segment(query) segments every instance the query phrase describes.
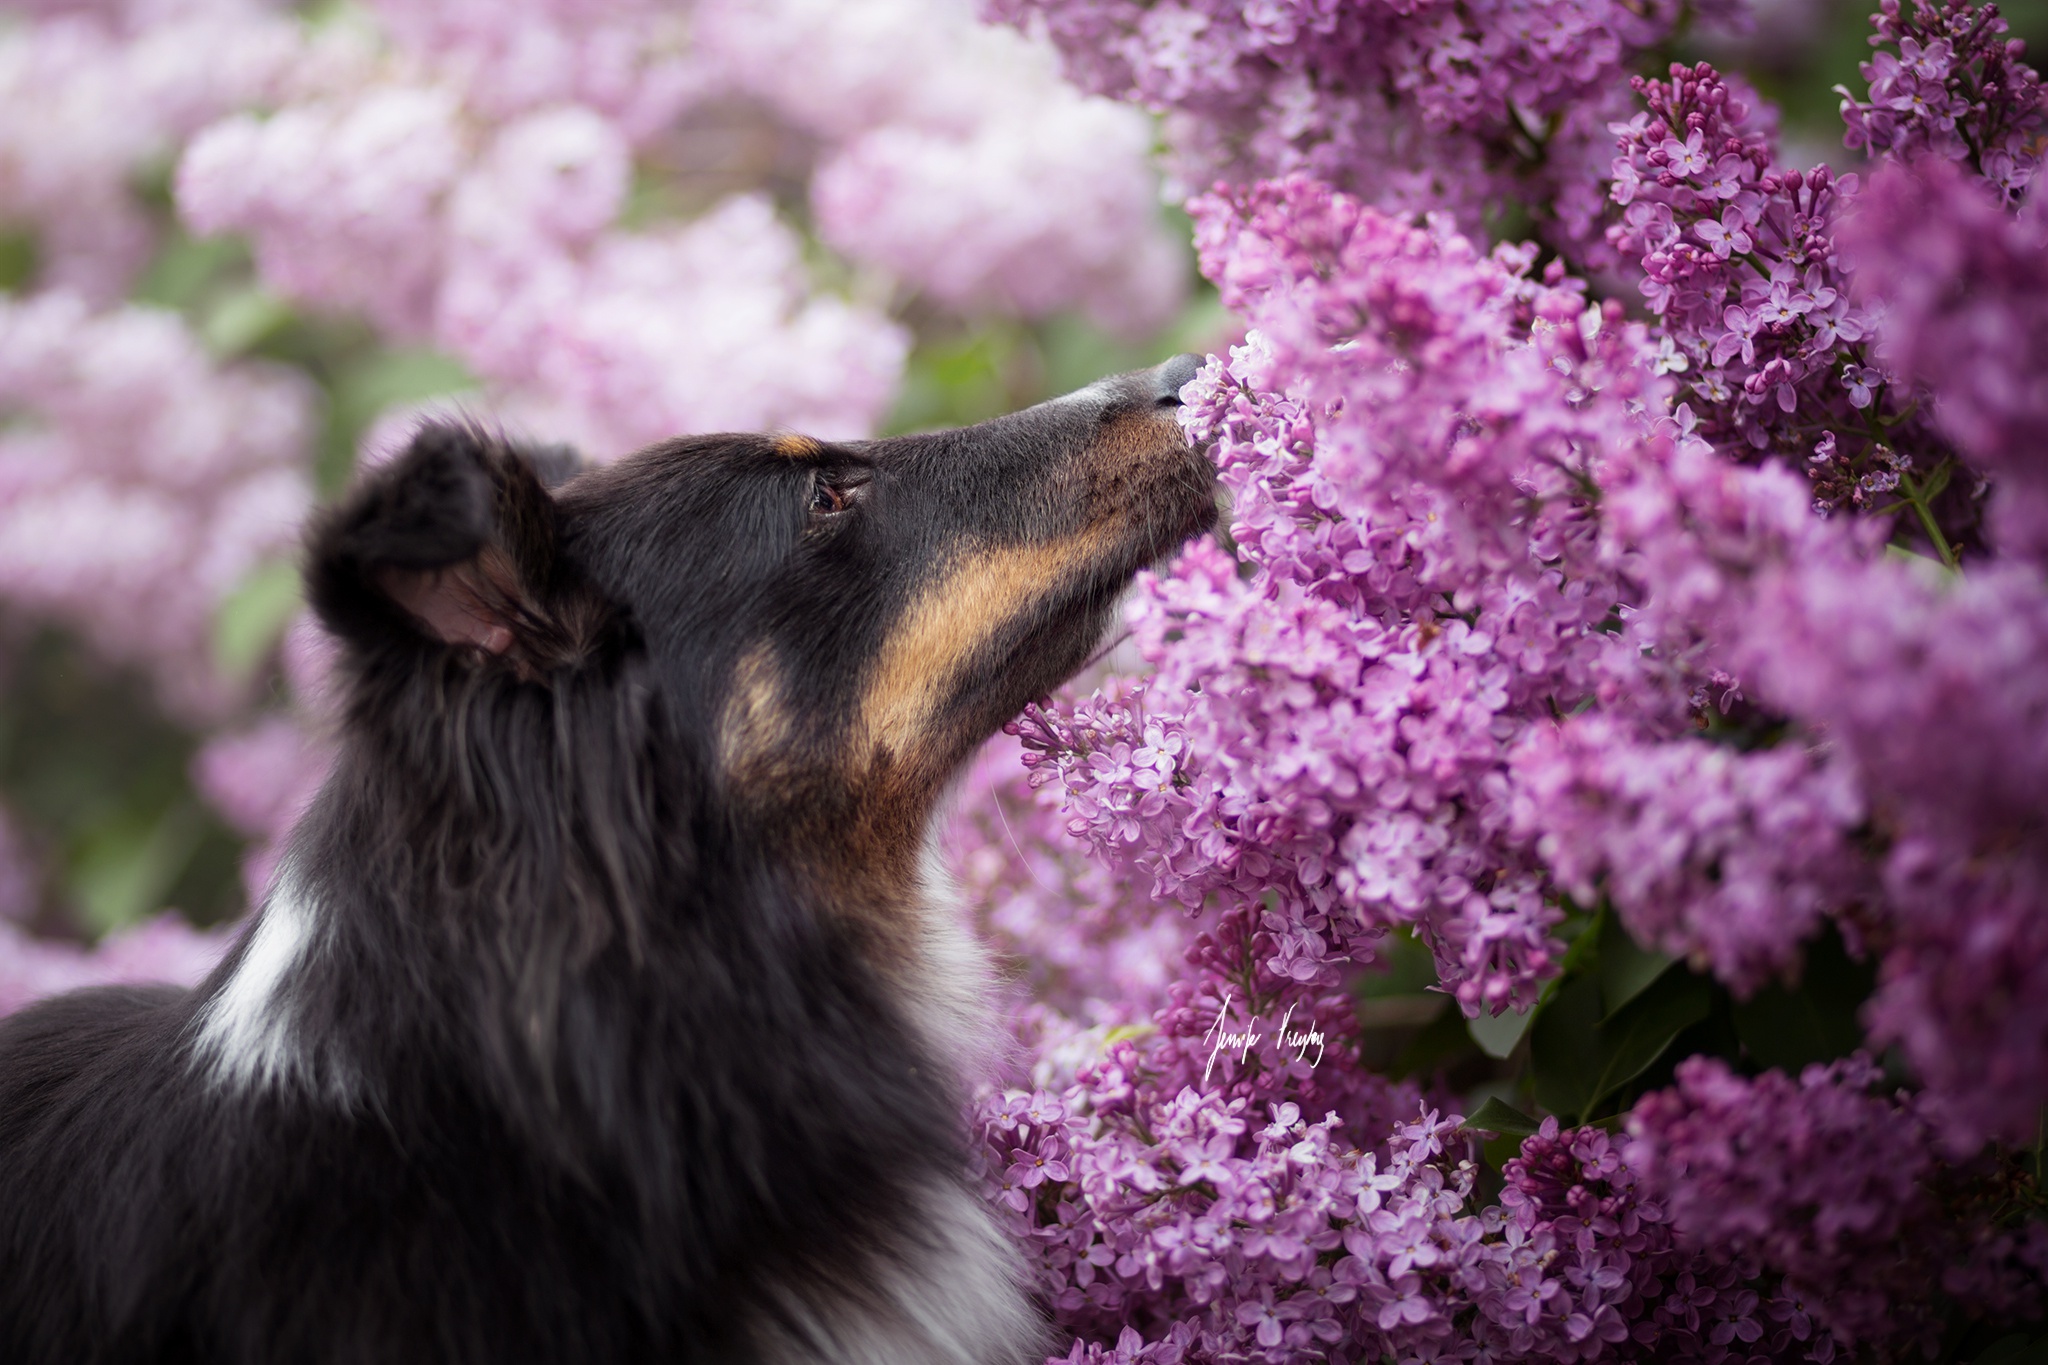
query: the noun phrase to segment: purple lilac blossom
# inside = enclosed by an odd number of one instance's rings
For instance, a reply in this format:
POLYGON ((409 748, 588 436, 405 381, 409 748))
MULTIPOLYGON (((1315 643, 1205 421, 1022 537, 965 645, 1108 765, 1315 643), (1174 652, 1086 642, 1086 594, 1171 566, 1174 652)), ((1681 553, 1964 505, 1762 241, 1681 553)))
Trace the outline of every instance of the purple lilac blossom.
POLYGON ((1183 419, 1212 452, 1235 503, 1233 535, 1251 575, 1213 546, 1193 547, 1168 575, 1142 579, 1133 628, 1156 677, 1125 695, 1027 715, 1023 730, 1039 782, 1058 780, 1076 832, 1153 875, 1156 894, 1191 906, 1218 894, 1226 907, 1253 906, 1272 948, 1259 969, 1277 981, 1332 983, 1391 926, 1417 926, 1436 954, 1441 977, 1469 1014, 1529 1000, 1558 953, 1538 865, 1511 828, 1506 769, 1517 736, 1600 692, 1605 668, 1626 666, 1626 648, 1599 627, 1617 600, 1579 493, 1605 462, 1648 437, 1630 406, 1653 382, 1633 361, 1644 336, 1561 281, 1529 280, 1527 254, 1480 255, 1445 224, 1413 228, 1302 178, 1196 205, 1205 267, 1256 327, 1250 342, 1198 378, 1183 419))
POLYGON ((1114 332, 1146 337, 1172 317, 1185 297, 1186 251, 1158 226, 1159 205, 1147 160, 1154 132, 1140 112, 1080 94, 1059 77, 1051 52, 1011 30, 980 26, 961 0, 875 0, 854 6, 831 0, 711 0, 698 11, 697 38, 733 80, 824 144, 810 189, 820 237, 837 250, 954 310, 1037 317, 1075 306, 1114 332))
POLYGON ((0 294, 0 410, 17 419, 0 427, 0 599, 38 619, 65 621, 113 662, 146 667, 170 709, 188 719, 214 719, 242 698, 240 686, 220 673, 212 654, 212 619, 217 606, 256 566, 290 551, 312 496, 305 469, 312 432, 311 387, 293 370, 252 362, 218 366, 175 314, 135 306, 97 314, 77 295, 55 290, 20 299, 0 294))
POLYGON ((1703 1362, 1833 1360, 1834 1339, 1778 1277, 1734 1258, 1681 1246, 1617 1143, 1595 1128, 1560 1131, 1553 1119, 1507 1165, 1500 1204, 1474 1209, 1476 1166, 1459 1123, 1431 1111, 1391 1125, 1382 1144, 1361 1150, 1334 1113, 1312 1123, 1296 1102, 1223 1102, 1217 1095, 1151 1088, 1137 1046, 1122 1043, 1062 1093, 1016 1090, 992 1094, 978 1110, 983 1187, 1022 1240, 1059 1321, 1082 1334, 1064 1360, 1125 1362, 1458 1360, 1703 1362))
POLYGON ((147 6, 108 6, 102 14, 85 7, 51 6, 48 18, 0 28, 0 227, 31 230, 38 240, 42 284, 71 290, 102 306, 123 297, 158 242, 158 229, 131 190, 132 182, 199 128, 245 102, 281 97, 298 67, 302 41, 294 21, 261 2, 178 5, 153 15, 147 6))
POLYGON ((2048 213, 2036 195, 2016 215, 2002 211, 1972 176, 1933 158, 1879 171, 1841 231, 1844 254, 1854 267, 1854 293, 1886 320, 1877 349, 1886 366, 1930 390, 1934 423, 1994 483, 1989 516, 1994 540, 2002 551, 2040 561, 2048 552, 2048 463, 2043 460, 2041 434, 2048 429, 2048 213))
POLYGON ((1809 1066, 1796 1081, 1776 1071, 1745 1079, 1717 1061, 1698 1057, 1681 1064, 1674 1088, 1645 1097, 1633 1114, 1625 1157, 1663 1207, 1684 1245, 1755 1263, 1778 1276, 1811 1316, 1845 1346, 1912 1342, 1931 1355, 1939 1348, 1938 1295, 1974 1299, 2017 1318, 2038 1314, 2039 1277, 2027 1262, 2038 1255, 2042 1228, 2016 1232, 1996 1226, 1987 1209, 1944 1209, 1938 1125, 1926 1119, 1927 1100, 1880 1094, 1881 1073, 1861 1055, 1829 1066, 1809 1066))
POLYGON ((1613 127, 1622 154, 1613 163, 1612 199, 1623 211, 1608 235, 1622 256, 1641 261, 1640 289, 1659 326, 1657 368, 1679 377, 1704 435, 1734 455, 1801 459, 1821 511, 1897 506, 1896 491, 1920 458, 1923 477, 1939 462, 1939 445, 1913 413, 1911 400, 1871 352, 1872 320, 1851 293, 1834 245, 1834 225, 1842 196, 1856 192, 1856 177, 1837 178, 1825 165, 1802 171, 1777 168, 1775 140, 1752 92, 1704 63, 1672 69, 1669 81, 1635 81, 1648 109, 1613 127))
POLYGON ((1823 917, 1854 902, 1869 876, 1846 834, 1863 820, 1861 791, 1845 766, 1793 743, 1750 753, 1698 739, 1646 743, 1604 716, 1591 716, 1551 730, 1538 729, 1515 756, 1519 822, 1541 834, 1537 849, 1556 881, 1589 906, 1604 891, 1635 941, 1693 961, 1744 994, 1771 976, 1796 976, 1798 945, 1817 931, 1823 917))
POLYGON ((1901 163, 1925 156, 1966 164, 2012 207, 2026 197, 2048 141, 2048 109, 2036 71, 2020 60, 2023 48, 1993 6, 1911 0, 1910 16, 1899 0, 1880 0, 1879 12, 1872 16, 1874 57, 1859 67, 1867 86, 1867 99, 1859 100, 1849 89, 1838 85, 1847 147, 1901 163))
POLYGON ((1922 1081, 1944 1098, 1943 1121, 1954 1151, 1967 1153, 1989 1136, 2031 1141, 2048 1081, 2048 929, 2039 911, 2048 865, 2038 830, 2048 806, 2048 671, 2048 599, 2036 568, 2020 563, 1981 565, 1950 583, 1897 561, 1816 558, 1765 574, 1752 594, 1732 657, 1760 697, 1824 731, 1858 772, 1892 842, 1881 868, 1889 949, 1869 1019, 1875 1040, 1900 1043, 1922 1081))
POLYGON ((990 0, 990 16, 1049 34, 1078 85, 1164 112, 1171 171, 1183 189, 1304 173, 1393 212, 1447 211, 1471 232, 1489 208, 1528 213, 1544 240, 1595 267, 1606 263, 1601 237, 1604 124, 1623 113, 1622 81, 1639 55, 1669 39, 1686 14, 1717 20, 1735 17, 1737 5, 1624 4, 1608 0, 1496 0, 1455 6, 1439 0, 1383 5, 1341 5, 1329 0, 1280 0, 1248 5, 1228 0, 1181 0, 1157 5, 1131 0, 990 0))
POLYGON ((233 938, 229 930, 196 931, 173 911, 111 936, 91 948, 32 937, 10 922, 0 921, 0 1017, 45 997, 90 986, 165 982, 185 986, 196 985, 225 954, 233 938))

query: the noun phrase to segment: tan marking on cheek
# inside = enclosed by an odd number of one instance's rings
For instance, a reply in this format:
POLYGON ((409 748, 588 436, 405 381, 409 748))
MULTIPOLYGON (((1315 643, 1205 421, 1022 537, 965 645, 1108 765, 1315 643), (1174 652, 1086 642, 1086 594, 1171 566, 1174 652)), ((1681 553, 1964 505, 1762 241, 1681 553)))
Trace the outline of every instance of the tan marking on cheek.
POLYGON ((1040 545, 1002 547, 971 553, 922 590, 883 646, 861 706, 861 731, 870 751, 884 749, 905 758, 915 753, 934 715, 952 693, 965 662, 1003 626, 1100 552, 1105 538, 1100 527, 1040 545))
POLYGON ((771 768, 788 747, 793 729, 783 690, 780 667, 771 648, 763 642, 749 649, 735 669, 721 715, 718 745, 722 770, 729 775, 757 775, 771 768))
POLYGON ((794 458, 805 458, 819 455, 823 450, 822 444, 815 439, 804 435, 791 433, 782 435, 775 439, 773 448, 777 453, 794 458))

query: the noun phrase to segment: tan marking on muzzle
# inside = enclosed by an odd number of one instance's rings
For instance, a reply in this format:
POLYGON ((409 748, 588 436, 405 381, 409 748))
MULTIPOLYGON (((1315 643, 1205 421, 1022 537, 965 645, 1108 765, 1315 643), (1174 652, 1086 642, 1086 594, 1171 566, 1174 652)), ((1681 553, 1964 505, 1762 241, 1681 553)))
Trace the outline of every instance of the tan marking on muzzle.
POLYGON ((1099 525, 1076 535, 1036 545, 997 547, 968 553, 916 597, 881 650, 859 714, 868 757, 884 749, 900 758, 911 756, 956 686, 963 663, 1020 612, 1101 552, 1109 527, 1099 525))
POLYGON ((730 776, 762 777, 772 772, 789 745, 794 730, 784 697, 781 669, 771 647, 763 641, 747 651, 736 665, 721 715, 718 740, 721 769, 730 776))

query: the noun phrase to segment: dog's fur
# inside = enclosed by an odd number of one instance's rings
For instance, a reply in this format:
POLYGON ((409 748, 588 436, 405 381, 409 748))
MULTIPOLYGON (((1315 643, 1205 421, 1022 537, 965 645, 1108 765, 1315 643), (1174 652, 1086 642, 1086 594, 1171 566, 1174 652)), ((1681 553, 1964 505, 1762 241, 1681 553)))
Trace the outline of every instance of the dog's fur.
POLYGON ((576 472, 467 427, 432 426, 310 531, 305 572, 312 604, 344 648, 340 761, 290 845, 269 900, 232 954, 199 989, 90 990, 48 1002, 0 1024, 0 1360, 16 1365, 122 1362, 859 1362, 863 1365, 990 1365, 1038 1358, 1046 1344, 1017 1260, 966 1183, 959 1120, 963 1058, 984 1030, 980 960, 936 895, 924 840, 941 789, 993 729, 1082 664, 1131 576, 1213 518, 1212 475, 1172 416, 1189 357, 969 429, 848 445, 737 434, 675 440, 608 467, 576 472))

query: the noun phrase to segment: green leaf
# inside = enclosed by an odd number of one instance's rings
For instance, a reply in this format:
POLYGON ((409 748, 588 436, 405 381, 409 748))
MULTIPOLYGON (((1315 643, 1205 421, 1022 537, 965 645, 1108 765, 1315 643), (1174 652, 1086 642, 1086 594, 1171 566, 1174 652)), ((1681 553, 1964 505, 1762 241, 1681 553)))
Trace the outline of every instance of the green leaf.
POLYGON ((1480 1015, 1465 1022, 1470 1036, 1488 1056, 1503 1060, 1510 1055, 1526 1033, 1539 1011, 1533 1007, 1524 1011, 1509 1011, 1497 1016, 1480 1015))
POLYGON ((388 408, 475 389, 478 383, 459 360, 432 349, 378 350, 344 365, 332 381, 326 425, 321 437, 318 473, 321 489, 331 492, 343 486, 353 468, 358 442, 373 421, 388 408))
POLYGON ((2000 1338, 1974 1357, 1970 1365, 2041 1365, 2048 1360, 2048 1341, 2015 1333, 2000 1338))
POLYGON ((1536 1103, 1567 1121, 1590 1107, 1600 1080, 1604 1050, 1600 1034, 1601 992, 1597 976, 1581 975, 1565 982, 1538 1015, 1530 1032, 1530 1054, 1536 1103))
POLYGON ((28 231, 15 228, 0 229, 0 292, 17 291, 34 279, 39 266, 40 248, 36 237, 28 231))
POLYGON ((150 264, 132 296, 136 302, 180 310, 192 307, 230 276, 247 266, 248 252, 239 238, 228 236, 193 238, 178 233, 169 241, 150 264))
POLYGON ((1688 972, 1671 972, 1661 976, 1612 1018, 1603 1022, 1599 1030, 1603 1046, 1603 1059, 1598 1086, 1580 1118, 1583 1122, 1600 1103, 1648 1069, 1683 1030, 1707 1018, 1713 1007, 1713 987, 1707 979, 1688 972))
POLYGON ((1434 1020, 1421 1030, 1400 1054, 1392 1066, 1393 1074, 1398 1078, 1426 1076, 1435 1072, 1452 1059, 1468 1052, 1472 1045, 1462 1013, 1447 1000, 1434 1020))
POLYGON ((88 929, 99 935, 131 924, 164 907, 163 898, 190 861, 205 831, 204 817, 189 798, 175 802, 152 823, 139 826, 128 820, 115 821, 97 831, 78 848, 70 867, 67 888, 79 906, 88 929))
POLYGON ((1853 1051, 1865 1041, 1858 1014, 1875 987, 1875 964, 1851 960, 1839 933, 1831 925, 1807 946, 1802 978, 1796 988, 1773 983, 1758 990, 1749 1000, 1735 1002, 1731 1011, 1736 1032, 1745 1050, 1758 1065, 1795 1074, 1807 1064, 1832 1061, 1853 1051))
POLYGON ((1930 504, 1944 491, 1950 482, 1955 468, 1954 461, 1945 458, 1921 486, 1920 491, 1922 498, 1930 504))
POLYGON ((1636 998, 1674 965, 1674 959, 1639 947, 1620 925, 1618 917, 1610 913, 1603 918, 1598 966, 1606 1017, 1610 1018, 1636 998))
POLYGON ((1489 1097, 1477 1112, 1466 1118, 1465 1127, 1502 1136, 1526 1137, 1540 1130, 1541 1121, 1524 1114, 1496 1097, 1489 1097))
POLYGON ((1610 1018, 1604 1015, 1600 977, 1592 972, 1567 982, 1540 1014, 1530 1034, 1535 1098, 1545 1109, 1574 1124, 1586 1122, 1602 1103, 1652 1066, 1681 1032, 1710 1015, 1713 991, 1709 981, 1685 971, 1664 971, 1610 1018))
POLYGON ((279 333, 296 319, 288 302, 259 287, 252 286, 227 293, 209 310, 200 328, 202 338, 216 356, 230 358, 248 354, 279 333))
POLYGON ((221 671, 234 680, 246 680, 265 659, 286 630, 302 599, 297 569, 289 562, 273 562, 258 566, 228 596, 217 609, 214 633, 214 658, 221 671))

